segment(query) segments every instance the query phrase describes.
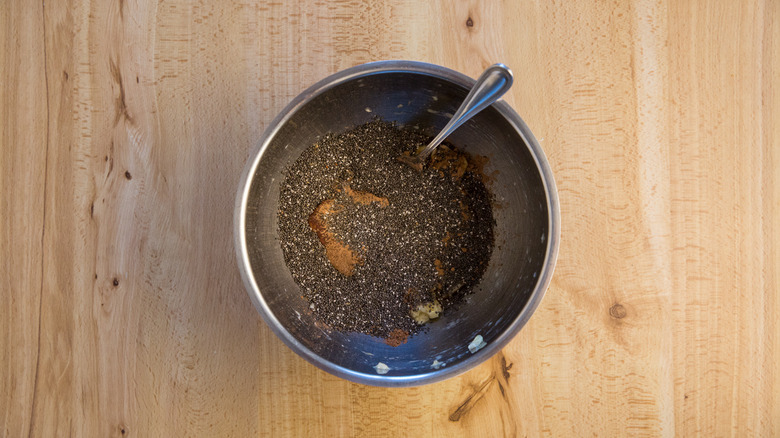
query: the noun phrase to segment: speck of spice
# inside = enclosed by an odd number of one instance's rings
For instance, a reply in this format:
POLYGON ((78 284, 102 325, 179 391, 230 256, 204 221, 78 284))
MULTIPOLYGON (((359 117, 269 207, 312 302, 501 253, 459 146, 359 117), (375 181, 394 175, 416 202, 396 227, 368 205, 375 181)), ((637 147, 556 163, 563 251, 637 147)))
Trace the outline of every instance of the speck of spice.
POLYGON ((473 354, 475 353, 486 346, 487 344, 483 339, 482 335, 477 335, 474 339, 468 346, 468 350, 473 354))
POLYGON ((484 184, 482 173, 470 164, 485 161, 470 156, 445 143, 434 153, 422 173, 398 161, 398 156, 413 154, 431 138, 415 127, 399 127, 392 123, 376 119, 338 134, 327 134, 307 149, 286 171, 280 190, 278 217, 280 243, 287 266, 316 318, 336 330, 361 333, 389 339, 389 345, 400 345, 425 327, 409 315, 421 306, 436 302, 444 314, 462 301, 479 282, 488 264, 494 243, 491 196, 484 184))
POLYGON ((374 368, 378 374, 382 375, 387 374, 390 369, 387 365, 381 362, 379 362, 374 368))

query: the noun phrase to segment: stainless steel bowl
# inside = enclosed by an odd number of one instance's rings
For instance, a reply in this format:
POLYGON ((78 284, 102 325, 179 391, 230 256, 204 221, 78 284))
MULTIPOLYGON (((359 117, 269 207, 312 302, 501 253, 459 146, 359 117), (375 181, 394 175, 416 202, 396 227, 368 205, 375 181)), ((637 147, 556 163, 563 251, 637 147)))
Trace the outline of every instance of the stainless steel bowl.
POLYGON ((494 208, 496 247, 479 287, 457 311, 447 312, 425 332, 411 337, 407 343, 395 348, 385 344, 383 340, 360 334, 331 331, 316 322, 284 262, 277 231, 277 204, 283 172, 317 137, 329 132, 339 132, 378 116, 385 120, 417 125, 436 134, 460 104, 475 80, 444 67, 411 61, 380 61, 349 68, 320 81, 300 94, 272 121, 249 158, 240 182, 235 208, 235 243, 240 271, 252 301, 271 329, 295 352, 322 370, 355 382, 380 386, 413 386, 439 381, 466 371, 485 360, 505 346, 530 318, 549 284, 557 256, 560 225, 559 205, 554 180, 542 149, 524 122, 503 100, 475 116, 448 138, 451 143, 473 154, 489 156, 486 173, 496 172, 490 188, 500 207, 494 208), (479 334, 488 344, 473 355, 467 346, 479 334), (391 369, 387 374, 378 375, 374 367, 381 361, 391 369), (434 360, 445 365, 434 370, 434 360))

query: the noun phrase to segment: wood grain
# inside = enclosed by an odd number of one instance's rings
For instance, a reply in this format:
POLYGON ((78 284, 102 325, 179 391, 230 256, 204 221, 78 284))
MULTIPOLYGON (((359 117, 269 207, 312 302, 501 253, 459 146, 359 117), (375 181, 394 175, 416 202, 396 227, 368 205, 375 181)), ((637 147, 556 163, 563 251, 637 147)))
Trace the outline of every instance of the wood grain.
POLYGON ((0 4, 0 400, 0 436, 472 436, 780 436, 780 257, 777 246, 780 223, 780 6, 777 2, 617 1, 591 2, 365 1, 353 0, 282 2, 148 0, 32 2, 13 0, 0 4), (553 284, 530 323, 502 353, 461 377, 419 388, 381 389, 347 383, 316 369, 287 349, 260 320, 241 284, 232 249, 232 207, 239 174, 251 147, 276 113, 304 88, 328 74, 366 61, 401 58, 434 62, 474 76, 497 60, 512 66, 518 79, 506 99, 529 124, 550 159, 559 189, 563 219, 561 252, 553 284))

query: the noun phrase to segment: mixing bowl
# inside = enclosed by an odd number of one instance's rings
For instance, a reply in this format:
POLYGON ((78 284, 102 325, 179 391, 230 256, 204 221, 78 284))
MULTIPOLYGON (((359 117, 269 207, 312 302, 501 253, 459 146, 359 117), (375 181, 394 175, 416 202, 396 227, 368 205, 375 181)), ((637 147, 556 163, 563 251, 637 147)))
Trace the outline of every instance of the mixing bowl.
POLYGON ((448 142, 474 155, 489 157, 484 173, 493 177, 489 187, 495 198, 494 212, 496 245, 486 271, 478 287, 461 306, 448 312, 399 347, 392 347, 377 337, 331 330, 316 320, 285 264, 278 239, 277 204, 285 169, 297 159, 302 151, 328 132, 338 133, 377 117, 403 125, 411 124, 437 134, 465 98, 474 80, 450 69, 426 63, 406 61, 381 61, 356 66, 327 77, 301 93, 271 122, 249 158, 239 185, 235 209, 235 243, 241 275, 252 301, 271 329, 295 352, 319 368, 351 381, 378 386, 412 386, 443 380, 476 366, 503 348, 531 317, 549 284, 557 256, 560 224, 558 199, 553 177, 540 145, 520 117, 501 100, 469 120, 449 137, 448 142), (474 353, 467 347, 479 335, 487 345, 474 353), (380 375, 376 367, 380 362, 390 369, 380 375))

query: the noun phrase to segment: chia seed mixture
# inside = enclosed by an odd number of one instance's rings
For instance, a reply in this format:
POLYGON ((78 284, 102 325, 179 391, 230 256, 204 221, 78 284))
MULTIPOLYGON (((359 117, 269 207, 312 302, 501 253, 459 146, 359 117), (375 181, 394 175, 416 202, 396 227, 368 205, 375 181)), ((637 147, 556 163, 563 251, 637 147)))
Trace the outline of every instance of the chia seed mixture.
POLYGON ((278 216, 280 241, 286 263, 317 319, 333 329, 382 337, 392 346, 400 345, 424 327, 424 323, 453 308, 477 285, 487 266, 493 249, 493 219, 489 193, 483 182, 480 166, 484 162, 444 144, 430 157, 424 170, 419 172, 397 160, 402 154, 413 155, 431 139, 419 130, 382 121, 378 119, 337 135, 329 133, 304 151, 287 172, 281 185, 278 216))

